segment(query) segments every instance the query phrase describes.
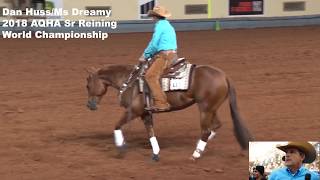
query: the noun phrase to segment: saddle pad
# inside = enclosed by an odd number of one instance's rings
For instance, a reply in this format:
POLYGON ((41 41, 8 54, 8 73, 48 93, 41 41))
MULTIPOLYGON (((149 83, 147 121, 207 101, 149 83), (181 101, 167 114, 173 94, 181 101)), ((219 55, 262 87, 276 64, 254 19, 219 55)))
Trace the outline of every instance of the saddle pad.
MULTIPOLYGON (((179 70, 180 72, 179 76, 172 78, 162 78, 161 81, 162 90, 165 91, 169 91, 184 90, 188 90, 190 81, 190 76, 192 71, 193 65, 191 64, 187 64, 186 68, 183 68, 179 70)), ((140 77, 139 82, 139 87, 141 93, 143 89, 143 84, 144 82, 140 77)))

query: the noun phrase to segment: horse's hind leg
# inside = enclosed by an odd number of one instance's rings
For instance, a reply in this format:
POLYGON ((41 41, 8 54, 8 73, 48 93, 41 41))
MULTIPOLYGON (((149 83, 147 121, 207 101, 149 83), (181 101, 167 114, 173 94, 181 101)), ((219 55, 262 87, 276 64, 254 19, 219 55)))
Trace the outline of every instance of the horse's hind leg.
POLYGON ((192 159, 196 159, 200 158, 206 147, 208 140, 212 139, 215 135, 215 134, 214 130, 220 127, 221 125, 216 113, 216 111, 207 112, 201 111, 200 112, 200 120, 201 132, 201 136, 197 144, 195 151, 193 152, 192 159))
POLYGON ((220 120, 218 115, 217 114, 212 118, 211 127, 211 133, 209 137, 208 136, 208 140, 210 140, 214 138, 216 134, 217 129, 219 129, 222 125, 221 121, 220 120))
POLYGON ((157 139, 156 139, 153 127, 153 118, 151 113, 146 113, 142 115, 141 118, 143 121, 148 134, 149 138, 152 148, 153 151, 152 158, 155 161, 159 161, 159 156, 160 148, 157 139))

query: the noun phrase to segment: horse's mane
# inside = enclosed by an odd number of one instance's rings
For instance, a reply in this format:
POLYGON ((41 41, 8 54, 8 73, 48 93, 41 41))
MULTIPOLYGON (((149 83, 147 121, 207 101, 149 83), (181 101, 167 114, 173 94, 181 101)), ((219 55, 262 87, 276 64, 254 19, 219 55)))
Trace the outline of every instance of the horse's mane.
POLYGON ((132 65, 107 65, 103 67, 98 69, 96 73, 98 76, 104 79, 114 82, 118 80, 120 80, 127 79, 130 73, 133 69, 134 66, 132 65))
POLYGON ((126 72, 131 72, 133 68, 133 65, 107 65, 103 66, 104 67, 98 69, 97 71, 97 75, 100 76, 109 75, 113 75, 118 74, 122 72, 126 74, 128 73, 126 72))

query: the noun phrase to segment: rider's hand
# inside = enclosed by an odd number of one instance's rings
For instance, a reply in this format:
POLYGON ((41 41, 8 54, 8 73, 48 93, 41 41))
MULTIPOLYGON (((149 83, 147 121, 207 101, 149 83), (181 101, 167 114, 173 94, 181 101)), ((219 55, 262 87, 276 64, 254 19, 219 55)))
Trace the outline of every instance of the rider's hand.
POLYGON ((139 62, 145 62, 146 60, 144 55, 143 53, 139 59, 139 62))

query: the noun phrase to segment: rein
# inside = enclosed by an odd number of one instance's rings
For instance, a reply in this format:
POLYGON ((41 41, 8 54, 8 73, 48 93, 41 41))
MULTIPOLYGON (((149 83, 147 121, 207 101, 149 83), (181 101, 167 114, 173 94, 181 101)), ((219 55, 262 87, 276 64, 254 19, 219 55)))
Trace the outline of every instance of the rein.
POLYGON ((135 66, 135 67, 131 72, 128 79, 124 82, 120 88, 119 95, 120 102, 121 101, 123 93, 129 88, 132 87, 134 81, 143 76, 144 73, 146 68, 147 68, 147 63, 143 62, 135 66))

